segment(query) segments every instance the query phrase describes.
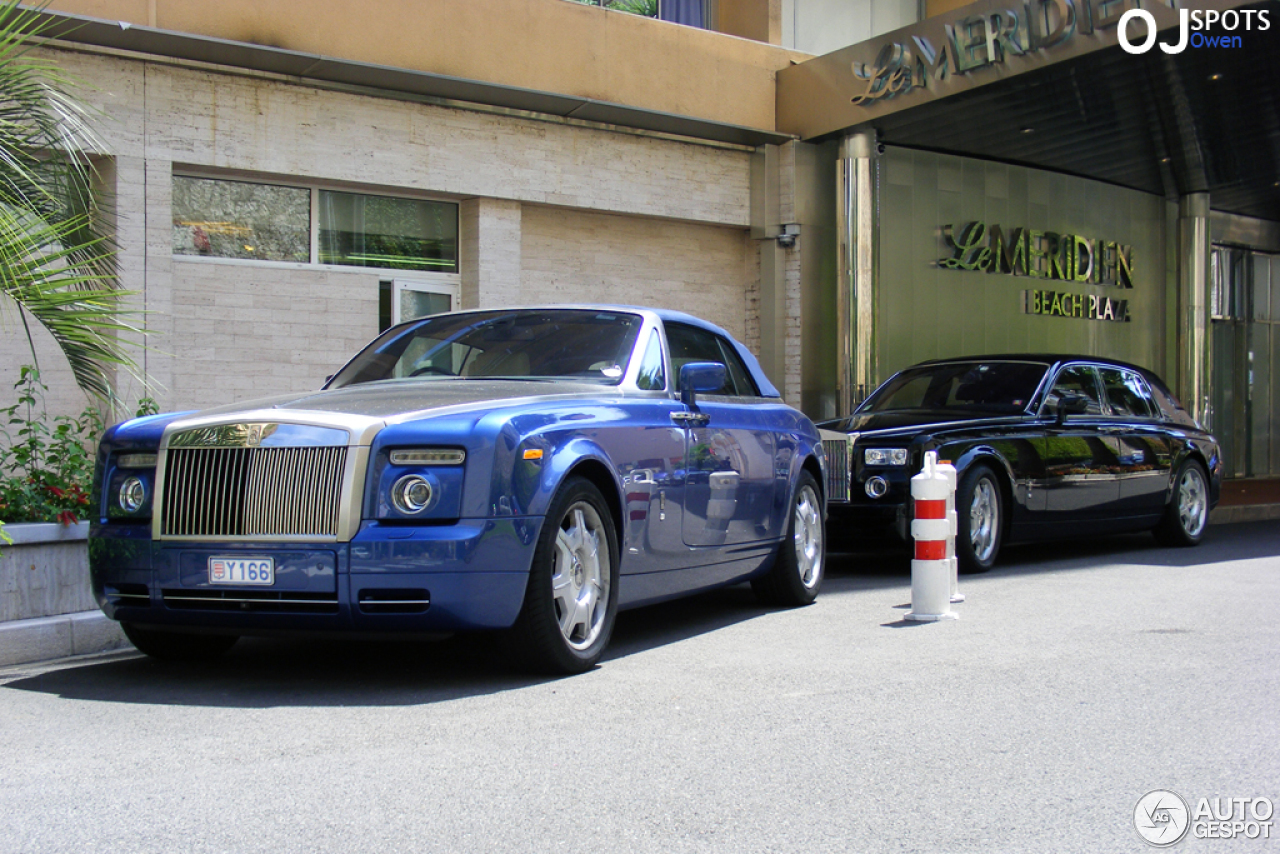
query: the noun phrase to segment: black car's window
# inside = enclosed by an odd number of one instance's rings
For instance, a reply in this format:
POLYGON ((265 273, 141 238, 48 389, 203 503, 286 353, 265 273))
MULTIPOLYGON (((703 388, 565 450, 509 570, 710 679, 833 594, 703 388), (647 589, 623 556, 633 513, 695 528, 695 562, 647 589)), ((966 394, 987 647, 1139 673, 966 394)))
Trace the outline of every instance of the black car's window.
POLYGON ((966 409, 1013 413, 1023 411, 1034 396, 1047 368, 1046 364, 1025 362, 957 362, 918 366, 901 372, 889 380, 859 407, 860 412, 873 412, 913 409, 966 409))
POLYGON ((334 377, 330 388, 375 381, 416 377, 571 378, 614 385, 621 381, 642 322, 639 316, 625 313, 569 309, 545 310, 502 310, 435 315, 413 324, 394 327, 373 342, 334 377))
POLYGON ((645 390, 662 390, 666 388, 666 383, 660 337, 656 329, 651 335, 639 368, 636 382, 638 387, 645 390))
POLYGON ((1068 397, 1082 396, 1088 401, 1084 414, 1091 415, 1102 415, 1101 398, 1095 369, 1091 366, 1083 365, 1072 365, 1062 370, 1058 375, 1050 392, 1047 396, 1042 412, 1048 417, 1057 417, 1060 403, 1068 397))
POLYGON ((726 365, 726 377, 724 385, 712 394, 746 396, 757 396, 758 392, 744 364, 731 345, 712 332, 677 322, 667 322, 665 325, 672 363, 672 369, 678 380, 680 367, 691 362, 720 362, 726 365))
POLYGON ((1146 384, 1139 375, 1132 371, 1117 368, 1101 367, 1099 372, 1110 408, 1113 415, 1129 417, 1151 418, 1155 413, 1154 403, 1146 384))

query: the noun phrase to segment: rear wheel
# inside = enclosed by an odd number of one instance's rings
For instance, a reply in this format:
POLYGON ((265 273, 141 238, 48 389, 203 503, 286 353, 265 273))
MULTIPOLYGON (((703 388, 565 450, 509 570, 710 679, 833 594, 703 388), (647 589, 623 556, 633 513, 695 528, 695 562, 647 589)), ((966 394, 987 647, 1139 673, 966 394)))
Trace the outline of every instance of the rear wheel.
POLYGON ((959 482, 956 495, 957 531, 955 547, 960 571, 967 573, 985 572, 994 565, 1002 543, 1003 529, 1001 490, 996 474, 984 464, 968 469, 959 482))
POLYGON ((522 609, 506 640, 510 656, 530 671, 555 674, 573 674, 588 670, 599 661, 610 639, 617 611, 618 565, 617 537, 611 514, 600 491, 586 479, 574 477, 564 482, 551 504, 536 547, 522 609))
POLYGON ((238 635, 212 635, 171 632, 141 628, 129 623, 120 623, 124 634, 137 649, 150 657, 160 660, 174 662, 192 662, 213 660, 228 651, 238 640, 238 635))
POLYGON ((1193 460, 1187 460, 1182 465, 1174 482, 1174 493, 1163 518, 1154 531, 1157 541, 1166 546, 1194 546, 1202 540, 1207 525, 1209 509, 1207 478, 1201 465, 1193 460))
POLYGON ((773 566, 767 575, 752 580, 752 588, 761 600, 771 605, 790 606, 802 606, 810 604, 815 600, 823 581, 825 568, 825 534, 821 499, 817 482, 809 472, 803 472, 800 477, 792 503, 787 535, 780 544, 773 566))

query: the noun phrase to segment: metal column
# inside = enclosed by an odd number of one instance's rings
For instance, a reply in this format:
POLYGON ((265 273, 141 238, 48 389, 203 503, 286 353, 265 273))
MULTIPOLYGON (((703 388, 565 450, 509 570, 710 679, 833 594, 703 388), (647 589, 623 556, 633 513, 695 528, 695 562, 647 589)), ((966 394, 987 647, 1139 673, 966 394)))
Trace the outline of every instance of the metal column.
POLYGON ((876 142, 872 131, 848 135, 842 140, 838 165, 838 196, 837 212, 838 258, 837 314, 838 320, 838 367, 837 382, 839 409, 845 415, 873 391, 878 380, 875 330, 878 270, 875 170, 876 142))
POLYGON ((1207 193, 1185 195, 1179 202, 1178 229, 1177 312, 1178 394, 1185 407, 1200 421, 1211 428, 1213 417, 1210 394, 1210 381, 1212 369, 1210 311, 1211 263, 1210 199, 1207 193))

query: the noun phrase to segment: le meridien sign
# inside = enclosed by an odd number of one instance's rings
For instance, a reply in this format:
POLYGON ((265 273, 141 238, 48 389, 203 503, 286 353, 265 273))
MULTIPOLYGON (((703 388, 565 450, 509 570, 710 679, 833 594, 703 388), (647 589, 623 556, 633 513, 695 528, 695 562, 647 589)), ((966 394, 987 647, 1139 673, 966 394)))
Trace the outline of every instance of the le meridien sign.
MULTIPOLYGON (((967 16, 953 23, 945 23, 936 36, 913 35, 908 40, 884 44, 873 64, 854 62, 851 66, 853 75, 865 85, 851 100, 858 106, 928 87, 931 78, 944 79, 950 74, 966 74, 981 68, 1005 63, 1010 58, 1050 49, 1069 42, 1077 36, 1118 27, 1126 14, 1138 8, 1136 0, 1030 0, 1004 9, 967 16)), ((1148 6, 1160 4, 1175 8, 1177 0, 1149 0, 1148 6)), ((1143 13, 1152 26, 1156 23, 1149 13, 1143 13)))
MULTIPOLYGON (((953 225, 942 226, 943 235, 953 255, 938 260, 938 267, 951 270, 1007 274, 1014 276, 1132 289, 1134 262, 1132 246, 1112 241, 1090 239, 1083 236, 1022 228, 1005 229, 998 225, 974 220, 957 231, 953 225)), ((1023 311, 1031 314, 1102 321, 1129 322, 1128 299, 1044 289, 1030 289, 1023 292, 1023 311)))

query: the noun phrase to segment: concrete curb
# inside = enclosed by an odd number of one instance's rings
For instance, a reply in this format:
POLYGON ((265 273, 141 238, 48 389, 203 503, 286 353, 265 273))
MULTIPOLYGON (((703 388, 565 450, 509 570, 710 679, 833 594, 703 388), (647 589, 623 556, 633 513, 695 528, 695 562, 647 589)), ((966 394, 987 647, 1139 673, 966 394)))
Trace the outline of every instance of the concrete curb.
POLYGON ((0 623, 0 666, 27 664, 118 649, 130 645, 116 621, 108 619, 101 611, 86 611, 77 613, 0 623))
POLYGON ((1260 505, 1249 505, 1219 506, 1210 513, 1209 524, 1213 525, 1260 521, 1280 519, 1280 504, 1264 504, 1260 505))

